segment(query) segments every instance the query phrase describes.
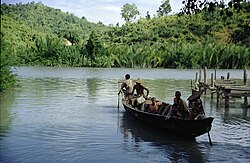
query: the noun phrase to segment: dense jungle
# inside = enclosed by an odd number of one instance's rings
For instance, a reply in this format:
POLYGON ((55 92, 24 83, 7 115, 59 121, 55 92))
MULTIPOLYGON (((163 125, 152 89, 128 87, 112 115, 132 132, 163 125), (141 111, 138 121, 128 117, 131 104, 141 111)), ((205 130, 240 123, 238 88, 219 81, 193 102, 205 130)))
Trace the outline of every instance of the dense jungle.
POLYGON ((102 22, 94 23, 89 22, 84 16, 81 18, 77 17, 73 14, 49 7, 42 4, 33 2, 25 4, 1 4, 1 60, 0 69, 1 77, 0 92, 11 87, 16 83, 16 79, 10 70, 10 66, 61 66, 84 67, 116 67, 139 68, 187 68, 191 69, 206 66, 209 68, 226 69, 239 69, 250 66, 250 2, 246 1, 241 6, 241 10, 235 10, 232 6, 224 10, 228 14, 222 14, 222 10, 218 7, 212 12, 204 10, 198 13, 185 14, 163 15, 140 17, 134 21, 129 21, 123 24, 109 25, 104 25, 102 22))

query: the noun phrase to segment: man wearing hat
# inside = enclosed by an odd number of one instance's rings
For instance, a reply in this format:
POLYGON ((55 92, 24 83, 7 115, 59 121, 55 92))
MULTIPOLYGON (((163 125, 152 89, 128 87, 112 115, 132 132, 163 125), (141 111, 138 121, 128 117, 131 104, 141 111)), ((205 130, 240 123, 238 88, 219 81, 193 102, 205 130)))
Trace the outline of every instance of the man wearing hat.
POLYGON ((145 99, 149 94, 149 90, 141 84, 144 82, 139 78, 134 82, 136 82, 136 86, 135 84, 132 91, 132 94, 133 96, 136 90, 137 95, 136 93, 136 97, 137 96, 136 100, 135 100, 133 105, 138 107, 142 106, 141 105, 145 100, 145 99), (147 93, 145 97, 144 91, 145 89, 147 93))
POLYGON ((136 86, 135 84, 132 91, 132 96, 136 90, 137 96, 143 96, 145 98, 148 96, 149 92, 149 90, 141 84, 144 82, 139 78, 134 82, 136 82, 136 86), (145 97, 144 91, 145 89, 147 93, 145 97))

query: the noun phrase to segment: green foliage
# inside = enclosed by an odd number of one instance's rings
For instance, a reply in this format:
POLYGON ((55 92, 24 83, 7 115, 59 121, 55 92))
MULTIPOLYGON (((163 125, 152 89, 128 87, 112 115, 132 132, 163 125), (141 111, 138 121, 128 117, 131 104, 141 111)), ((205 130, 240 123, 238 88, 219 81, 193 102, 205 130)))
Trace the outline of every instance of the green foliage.
MULTIPOLYGON (((140 18, 137 22, 131 23, 126 23, 120 27, 118 25, 113 27, 111 26, 107 27, 100 22, 96 24, 88 22, 84 17, 80 19, 72 14, 60 12, 60 10, 47 7, 40 3, 33 3, 10 5, 2 4, 1 9, 1 38, 2 42, 1 55, 8 64, 7 68, 12 65, 31 65, 54 66, 72 66, 103 67, 133 67, 154 68, 158 67, 171 68, 198 68, 202 66, 208 66, 208 68, 242 68, 245 66, 250 66, 249 60, 250 48, 249 19, 250 15, 249 6, 250 2, 242 3, 242 9, 238 12, 228 9, 233 15, 229 17, 221 14, 221 11, 217 8, 212 12, 202 11, 196 14, 179 16, 177 15, 164 16, 151 18, 148 13, 147 18, 140 18), (65 44, 70 41, 69 45, 65 44)), ((131 21, 139 12, 129 13, 133 9, 138 11, 135 5, 131 5, 129 9, 125 8, 126 3, 122 8, 124 13, 123 18, 127 17, 125 21, 131 21)), ((162 11, 164 6, 169 1, 162 1, 162 11)))
POLYGON ((159 17, 160 16, 165 16, 172 11, 171 6, 169 0, 162 0, 162 2, 160 3, 162 3, 157 11, 159 17))
POLYGON ((13 60, 10 55, 7 55, 13 51, 10 49, 8 49, 8 43, 7 43, 1 38, 1 54, 0 61, 1 59, 0 66, 0 93, 11 88, 16 85, 16 80, 17 82, 15 75, 13 75, 10 69, 10 66, 9 66, 13 60), (2 52, 3 51, 5 52, 2 52))
POLYGON ((123 17, 126 22, 130 22, 137 17, 135 16, 140 14, 138 10, 136 5, 134 3, 132 4, 126 3, 126 5, 125 3, 121 9, 121 11, 122 19, 123 17))
POLYGON ((242 4, 245 4, 242 2, 246 2, 246 0, 233 0, 227 1, 227 5, 226 2, 223 0, 215 0, 211 1, 203 0, 196 1, 198 0, 183 0, 182 2, 184 6, 182 7, 180 15, 181 14, 191 14, 195 13, 195 14, 205 11, 209 13, 213 13, 214 12, 218 9, 220 9, 221 12, 220 13, 221 15, 232 16, 233 14, 233 12, 228 9, 231 9, 237 10, 238 13, 242 8, 242 4))
POLYGON ((81 19, 69 13, 65 13, 60 10, 45 6, 41 3, 37 3, 31 2, 32 3, 24 4, 9 5, 3 4, 1 6, 1 15, 5 15, 10 17, 14 20, 21 22, 36 31, 40 31, 42 33, 51 34, 66 38, 67 39, 74 43, 78 42, 81 38, 86 38, 92 30, 98 30, 107 28, 101 24, 96 24, 88 22, 86 19, 81 19))
MULTIPOLYGON (((0 65, 0 82, 1 80, 0 85, 0 93, 1 93, 15 86, 16 84, 16 76, 12 74, 11 69, 10 71, 10 67, 6 66, 4 66, 0 65)), ((4 60, 3 58, 0 59, 4 60)))

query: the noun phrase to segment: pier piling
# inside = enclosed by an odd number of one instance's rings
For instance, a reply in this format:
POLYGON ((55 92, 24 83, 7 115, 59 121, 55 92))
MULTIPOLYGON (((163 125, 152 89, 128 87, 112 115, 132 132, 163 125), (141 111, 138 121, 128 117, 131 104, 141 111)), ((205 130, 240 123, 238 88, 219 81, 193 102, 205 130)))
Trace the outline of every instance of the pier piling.
POLYGON ((201 81, 201 68, 199 71, 199 80, 198 77, 198 73, 196 73, 196 76, 195 81, 197 81, 199 88, 199 90, 204 89, 206 95, 206 90, 209 89, 211 94, 211 98, 213 98, 213 94, 215 94, 216 92, 217 98, 217 106, 220 101, 220 98, 225 100, 225 107, 227 108, 229 107, 230 99, 230 98, 234 98, 236 97, 240 98, 244 97, 244 105, 245 103, 247 107, 249 107, 248 103, 247 105, 248 99, 246 99, 250 97, 250 87, 247 82, 247 71, 246 67, 244 70, 243 79, 243 85, 241 84, 236 83, 235 81, 230 79, 230 72, 227 73, 227 78, 226 78, 223 76, 221 76, 221 79, 217 80, 216 79, 216 68, 213 75, 213 73, 211 73, 211 82, 209 83, 207 83, 207 67, 204 67, 204 81, 201 81))

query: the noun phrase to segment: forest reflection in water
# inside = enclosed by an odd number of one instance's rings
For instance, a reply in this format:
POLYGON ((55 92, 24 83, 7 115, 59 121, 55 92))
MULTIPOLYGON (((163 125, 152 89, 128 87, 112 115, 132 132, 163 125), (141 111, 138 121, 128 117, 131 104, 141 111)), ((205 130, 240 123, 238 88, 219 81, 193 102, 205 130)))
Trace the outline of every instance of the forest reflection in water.
MULTIPOLYGON (((20 80, 20 87, 12 93, 0 97, 1 103, 0 158, 0 162, 111 162, 208 162, 248 162, 250 158, 250 111, 242 106, 243 99, 231 99, 230 108, 226 109, 223 103, 216 104, 216 98, 211 99, 209 94, 202 97, 206 115, 215 117, 210 134, 213 142, 213 146, 209 146, 207 134, 203 135, 193 140, 182 138, 147 126, 127 116, 120 101, 120 107, 118 111, 118 85, 117 81, 123 79, 126 73, 130 73, 133 78, 141 77, 144 81, 144 85, 150 89, 150 96, 172 104, 175 90, 181 91, 183 98, 187 99, 191 92, 190 81, 195 74, 193 70, 135 69, 101 69, 79 68, 56 68, 22 67, 16 72, 20 80)), ((234 71, 236 76, 240 71, 234 71)), ((217 72, 222 74, 225 70, 217 72)))

